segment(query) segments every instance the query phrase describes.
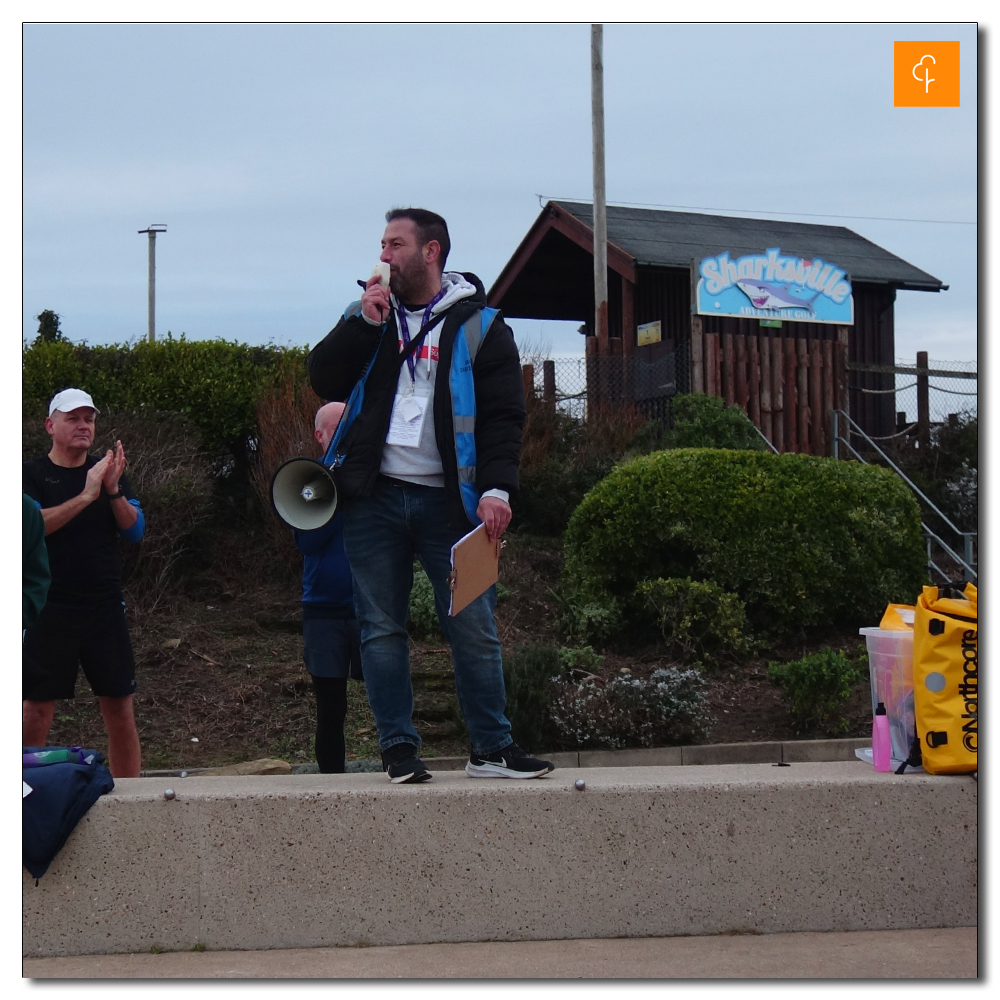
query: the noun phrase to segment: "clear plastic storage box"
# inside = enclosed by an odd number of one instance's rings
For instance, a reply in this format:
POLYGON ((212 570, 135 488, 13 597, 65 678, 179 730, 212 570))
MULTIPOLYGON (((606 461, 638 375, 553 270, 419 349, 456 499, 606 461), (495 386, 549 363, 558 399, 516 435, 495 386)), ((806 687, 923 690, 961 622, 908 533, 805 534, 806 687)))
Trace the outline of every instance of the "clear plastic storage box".
POLYGON ((915 733, 915 723, 913 689, 913 633, 911 629, 892 630, 871 627, 858 630, 866 638, 869 661, 873 716, 879 701, 885 705, 889 723, 893 759, 901 763, 907 759, 915 733))

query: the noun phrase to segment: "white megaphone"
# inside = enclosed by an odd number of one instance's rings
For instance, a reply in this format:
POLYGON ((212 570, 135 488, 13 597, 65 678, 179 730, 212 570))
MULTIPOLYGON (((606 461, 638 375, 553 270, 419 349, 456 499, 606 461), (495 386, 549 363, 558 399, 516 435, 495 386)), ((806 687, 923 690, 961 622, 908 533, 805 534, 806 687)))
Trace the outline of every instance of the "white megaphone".
POLYGON ((327 524, 334 515, 337 507, 337 490, 330 470, 318 461, 308 458, 298 457, 285 462, 276 471, 271 484, 271 498, 273 507, 281 520, 293 528, 305 531, 318 529, 327 524))

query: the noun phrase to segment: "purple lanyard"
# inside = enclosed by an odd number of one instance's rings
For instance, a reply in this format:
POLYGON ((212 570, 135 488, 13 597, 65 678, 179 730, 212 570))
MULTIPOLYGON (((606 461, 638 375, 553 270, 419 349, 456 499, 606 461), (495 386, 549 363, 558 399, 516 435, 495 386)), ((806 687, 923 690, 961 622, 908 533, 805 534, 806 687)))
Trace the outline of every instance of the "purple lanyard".
MULTIPOLYGON (((405 349, 410 343, 406 313, 403 303, 399 301, 398 306, 399 329, 405 349)), ((426 307, 423 316, 421 331, 426 326, 430 320, 433 309, 444 296, 447 289, 442 288, 426 307)), ((415 383, 415 369, 416 359, 411 355, 406 358, 411 381, 415 383)), ((430 370, 430 353, 428 349, 428 374, 430 370)))

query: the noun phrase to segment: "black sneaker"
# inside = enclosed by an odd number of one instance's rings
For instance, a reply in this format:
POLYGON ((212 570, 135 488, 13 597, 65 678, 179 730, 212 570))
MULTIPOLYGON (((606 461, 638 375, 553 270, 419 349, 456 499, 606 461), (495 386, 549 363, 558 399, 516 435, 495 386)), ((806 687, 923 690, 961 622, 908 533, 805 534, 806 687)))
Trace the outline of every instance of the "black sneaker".
POLYGON ((540 777, 554 770, 554 765, 550 762, 535 758, 515 743, 511 743, 499 750, 484 756, 472 753, 465 769, 468 775, 474 777, 501 777, 526 779, 540 777))
POLYGON ((382 752, 383 767, 392 783, 409 783, 425 781, 430 779, 432 775, 417 755, 417 748, 409 743, 399 743, 392 746, 382 752))

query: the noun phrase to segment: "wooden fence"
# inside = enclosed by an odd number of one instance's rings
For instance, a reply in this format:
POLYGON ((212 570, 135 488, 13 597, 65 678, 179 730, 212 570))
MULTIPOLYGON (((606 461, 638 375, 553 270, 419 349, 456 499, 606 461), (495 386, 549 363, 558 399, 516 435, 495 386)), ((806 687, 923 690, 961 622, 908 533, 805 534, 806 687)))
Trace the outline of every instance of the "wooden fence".
POLYGON ((691 391, 723 397, 727 403, 739 405, 779 452, 793 452, 824 456, 832 453, 831 411, 846 408, 848 399, 847 369, 848 327, 836 327, 835 339, 818 339, 790 336, 779 329, 762 329, 755 334, 705 332, 700 316, 692 317, 691 358, 691 391))

